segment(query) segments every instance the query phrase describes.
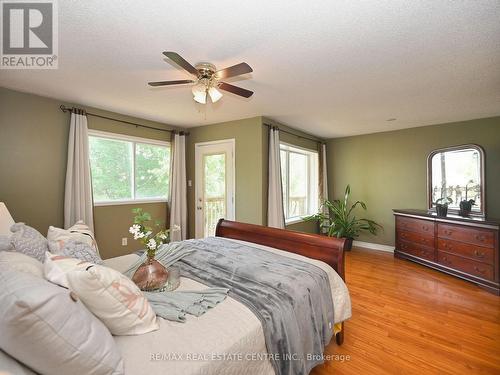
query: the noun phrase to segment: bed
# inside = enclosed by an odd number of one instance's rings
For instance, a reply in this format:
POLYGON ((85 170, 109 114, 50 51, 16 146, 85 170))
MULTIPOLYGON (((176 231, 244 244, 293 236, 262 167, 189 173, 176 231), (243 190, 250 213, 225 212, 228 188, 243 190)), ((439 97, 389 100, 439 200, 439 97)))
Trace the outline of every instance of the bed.
MULTIPOLYGON (((189 317, 185 324, 160 319, 160 330, 139 336, 116 336, 115 340, 123 355, 126 373, 131 375, 145 373, 153 375, 166 373, 190 375, 200 374, 245 374, 270 375, 276 373, 266 355, 266 345, 262 326, 258 318, 244 305, 232 298, 227 298, 224 302, 201 317, 189 317)), ((240 223, 221 219, 217 225, 216 236, 243 243, 251 243, 254 247, 311 263, 323 269, 328 275, 334 302, 337 332, 335 336, 337 344, 342 345, 344 334, 343 322, 351 316, 350 298, 344 280, 344 240, 340 239, 240 223)), ((138 259, 136 254, 130 254, 125 256, 110 259, 105 261, 107 265, 122 272, 138 259)), ((195 290, 204 289, 204 285, 193 280, 182 277, 180 290, 195 290)))

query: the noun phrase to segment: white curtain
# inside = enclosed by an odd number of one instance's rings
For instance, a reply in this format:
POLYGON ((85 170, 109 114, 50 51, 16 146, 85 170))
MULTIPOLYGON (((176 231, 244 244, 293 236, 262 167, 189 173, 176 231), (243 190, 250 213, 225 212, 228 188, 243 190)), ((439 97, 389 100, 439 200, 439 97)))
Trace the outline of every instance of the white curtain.
MULTIPOLYGON (((320 205, 323 205, 328 198, 328 192, 327 169, 327 161, 326 148, 326 144, 322 143, 320 144, 319 161, 319 195, 320 205)), ((322 206, 322 211, 328 218, 329 211, 326 206, 322 206)), ((327 228, 321 228, 323 233, 327 232, 327 228)), ((324 220, 326 222, 321 224, 327 224, 328 220, 324 220)))
POLYGON ((185 135, 174 134, 172 140, 172 164, 170 180, 170 219, 171 241, 179 241, 187 239, 187 208, 186 185, 186 172, 185 149, 185 135))
POLYGON ((268 179, 269 183, 268 190, 268 209, 267 218, 269 227, 281 228, 285 228, 285 223, 283 205, 283 197, 281 173, 280 150, 279 129, 272 127, 271 126, 269 134, 269 164, 268 179))
POLYGON ((82 220, 94 231, 93 212, 93 205, 90 168, 89 160, 88 137, 87 117, 84 111, 74 109, 71 114, 70 129, 68 143, 68 149, 67 166, 65 188, 64 215, 64 227, 68 228, 76 223, 77 221, 82 220))

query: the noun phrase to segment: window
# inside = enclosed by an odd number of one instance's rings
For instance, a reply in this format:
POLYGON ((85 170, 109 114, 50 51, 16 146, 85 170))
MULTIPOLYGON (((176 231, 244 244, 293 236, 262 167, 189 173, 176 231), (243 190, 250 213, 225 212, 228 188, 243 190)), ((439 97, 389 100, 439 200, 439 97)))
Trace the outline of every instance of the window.
POLYGON ((170 158, 170 143, 96 131, 89 131, 89 148, 94 204, 99 205, 130 203, 136 201, 166 201, 168 196, 169 188, 170 158))
POLYGON ((313 151, 303 149, 291 146, 287 144, 281 143, 280 148, 281 167, 285 218, 287 223, 298 221, 304 216, 316 213, 318 209, 318 153, 313 151))

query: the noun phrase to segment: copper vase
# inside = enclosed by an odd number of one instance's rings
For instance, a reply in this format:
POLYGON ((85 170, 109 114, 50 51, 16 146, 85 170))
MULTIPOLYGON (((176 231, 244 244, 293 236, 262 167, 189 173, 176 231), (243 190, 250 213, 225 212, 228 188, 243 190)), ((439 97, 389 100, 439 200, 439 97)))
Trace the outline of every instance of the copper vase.
POLYGON ((132 277, 132 281, 143 291, 151 291, 162 288, 166 283, 168 279, 168 272, 166 268, 159 262, 152 257, 148 256, 145 262, 141 264, 132 277))

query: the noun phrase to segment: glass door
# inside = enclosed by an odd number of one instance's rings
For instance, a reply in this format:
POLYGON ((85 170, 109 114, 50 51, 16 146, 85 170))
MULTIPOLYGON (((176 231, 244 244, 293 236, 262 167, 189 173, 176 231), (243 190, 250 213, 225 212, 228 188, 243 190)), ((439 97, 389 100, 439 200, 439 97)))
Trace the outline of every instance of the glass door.
POLYGON ((196 192, 195 196, 196 202, 196 238, 201 238, 215 235, 216 225, 220 218, 225 218, 230 220, 234 220, 234 140, 224 140, 213 142, 195 144, 195 172, 196 176, 195 183, 196 192))

